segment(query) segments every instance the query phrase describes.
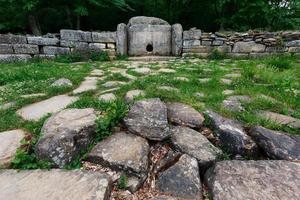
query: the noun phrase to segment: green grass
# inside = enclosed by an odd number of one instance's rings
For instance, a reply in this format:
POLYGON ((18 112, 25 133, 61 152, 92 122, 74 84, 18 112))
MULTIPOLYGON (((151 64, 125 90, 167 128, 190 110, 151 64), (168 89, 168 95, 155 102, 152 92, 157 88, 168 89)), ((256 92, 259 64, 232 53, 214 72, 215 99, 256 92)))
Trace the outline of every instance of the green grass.
POLYGON ((47 117, 37 122, 24 121, 16 114, 16 110, 25 105, 48 98, 55 95, 69 92, 76 88, 84 78, 94 68, 104 69, 105 79, 98 82, 96 91, 81 93, 78 101, 68 107, 73 108, 93 108, 98 112, 96 137, 91 146, 69 165, 65 168, 70 169, 79 168, 81 159, 86 155, 96 142, 100 141, 111 135, 114 127, 119 125, 128 112, 129 106, 123 99, 129 90, 138 89, 145 90, 147 96, 136 98, 141 99, 160 97, 164 102, 180 102, 188 104, 201 112, 207 109, 212 109, 228 117, 240 120, 247 126, 260 125, 271 129, 284 131, 293 134, 300 135, 299 129, 295 129, 256 117, 256 112, 260 110, 267 110, 300 118, 300 64, 299 59, 291 57, 279 57, 273 62, 271 58, 255 60, 204 60, 194 59, 176 60, 165 64, 161 63, 144 63, 138 66, 150 67, 153 73, 163 67, 174 69, 176 73, 163 73, 146 76, 134 74, 132 70, 127 70, 128 74, 135 75, 138 80, 130 81, 119 73, 111 74, 110 67, 125 69, 132 66, 131 61, 97 62, 75 63, 60 63, 51 61, 26 63, 0 64, 0 88, 5 85, 5 89, 0 89, 0 104, 12 101, 17 103, 9 110, 0 110, 0 131, 4 131, 19 128, 23 129, 31 133, 30 140, 24 142, 25 148, 19 149, 16 157, 11 167, 21 169, 50 168, 49 163, 38 162, 34 153, 34 147, 40 135, 40 131, 44 121, 47 117), (249 103, 244 103, 245 112, 231 112, 222 108, 221 103, 227 97, 221 93, 227 89, 234 90, 236 95, 249 95, 254 100, 249 103), (99 93, 104 90, 102 83, 113 80, 127 82, 127 85, 121 85, 119 90, 114 92, 118 99, 110 103, 103 103, 98 100, 99 93), (57 89, 49 87, 54 80, 65 77, 72 80, 74 87, 57 89), (220 81, 226 74, 241 72, 241 77, 233 79, 232 85, 224 85, 220 81), (47 96, 28 99, 21 98, 21 94, 43 93, 47 96), (179 92, 159 90, 158 86, 169 86, 177 88, 179 92), (210 78, 211 80, 205 83, 198 82, 200 78, 210 78), (189 81, 176 80, 175 77, 187 77, 189 81), (194 94, 198 92, 204 93, 206 96, 199 98, 194 94), (261 98, 261 94, 275 99, 275 101, 261 98))

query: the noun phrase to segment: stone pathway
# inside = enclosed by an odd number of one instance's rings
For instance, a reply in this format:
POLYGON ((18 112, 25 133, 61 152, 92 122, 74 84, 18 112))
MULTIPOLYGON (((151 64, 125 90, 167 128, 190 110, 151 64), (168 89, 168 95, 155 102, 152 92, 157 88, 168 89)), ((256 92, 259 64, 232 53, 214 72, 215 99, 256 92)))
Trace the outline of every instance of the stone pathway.
POLYGON ((97 86, 98 78, 90 77, 86 77, 84 81, 82 82, 78 88, 73 91, 73 94, 78 94, 89 91, 94 90, 98 89, 97 88, 97 86))
POLYGON ((18 110, 17 113, 19 115, 24 119, 26 120, 30 120, 37 121, 48 114, 57 112, 63 109, 69 105, 73 103, 79 99, 78 97, 73 97, 65 95, 58 95, 60 96, 55 96, 45 100, 29 105, 26 106, 18 110))
POLYGON ((289 126, 295 128, 299 128, 300 130, 300 120, 292 117, 268 111, 260 111, 257 115, 262 118, 269 120, 270 120, 277 123, 281 125, 284 125, 289 126))

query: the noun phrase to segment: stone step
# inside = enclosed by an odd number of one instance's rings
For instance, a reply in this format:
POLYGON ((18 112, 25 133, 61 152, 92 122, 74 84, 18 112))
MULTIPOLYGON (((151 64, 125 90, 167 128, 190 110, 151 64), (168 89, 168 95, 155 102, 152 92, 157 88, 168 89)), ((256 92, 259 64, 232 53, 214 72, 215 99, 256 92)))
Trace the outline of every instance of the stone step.
POLYGON ((129 57, 129 61, 148 61, 146 62, 151 61, 167 61, 176 59, 176 57, 170 56, 143 56, 139 57, 129 57))
POLYGON ((83 200, 81 199, 90 200, 108 200, 110 193, 112 184, 110 179, 106 174, 97 172, 85 171, 75 170, 77 171, 70 171, 53 169, 51 170, 36 170, 28 171, 2 170, 0 173, 0 199, 11 200, 15 200, 19 199, 26 200, 83 200))
POLYGON ((58 95, 42 101, 29 105, 26 106, 18 110, 17 113, 19 115, 24 119, 26 120, 30 120, 37 121, 48 114, 57 112, 63 109, 69 105, 73 103, 79 99, 78 97, 73 97, 66 95, 58 95))

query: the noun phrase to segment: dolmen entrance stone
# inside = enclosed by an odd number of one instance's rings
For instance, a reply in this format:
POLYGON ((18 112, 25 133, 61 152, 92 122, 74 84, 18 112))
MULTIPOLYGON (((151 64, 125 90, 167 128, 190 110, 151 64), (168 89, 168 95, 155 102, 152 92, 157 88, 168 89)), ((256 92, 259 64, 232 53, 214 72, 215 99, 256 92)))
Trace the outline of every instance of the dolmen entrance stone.
POLYGON ((0 134, 0 139, 1 143, 0 148, 0 168, 9 166, 11 162, 15 157, 17 149, 21 146, 21 141, 25 138, 26 132, 22 130, 18 129, 19 130, 14 130, 2 132, 0 134))
POLYGON ((52 162, 57 166, 61 168, 73 161, 74 158, 79 155, 81 151, 86 151, 94 136, 96 127, 96 117, 94 109, 89 108, 85 109, 67 109, 62 111, 55 114, 46 121, 43 126, 41 132, 42 136, 36 145, 36 154, 39 160, 43 160, 52 162))
POLYGON ((300 164, 287 161, 272 161, 268 160, 252 161, 240 161, 234 160, 232 161, 224 161, 216 163, 215 167, 209 169, 205 176, 205 181, 207 184, 213 200, 244 200, 248 199, 259 200, 295 200, 300 199, 300 192, 299 188, 300 182, 300 164))
POLYGON ((55 169, 51 170, 33 170, 27 171, 5 170, 0 171, 0 199, 11 200, 84 200, 108 200, 110 194, 112 183, 109 177, 105 174, 97 172, 74 170, 76 171, 70 171, 55 169))
POLYGON ((217 155, 221 153, 221 151, 208 141, 208 139, 200 133, 192 129, 185 127, 173 127, 171 130, 172 134, 171 139, 172 144, 180 151, 193 157, 196 158, 199 164, 200 168, 203 167, 205 168, 212 164, 216 161, 217 155))
POLYGON ((270 130, 260 126, 256 126, 256 127, 251 128, 249 132, 252 137, 268 156, 274 159, 287 160, 300 161, 300 137, 295 135, 290 135, 287 133, 276 131, 270 130))
POLYGON ((246 132, 242 124, 238 121, 225 118, 218 114, 212 111, 206 111, 207 115, 211 122, 211 125, 213 129, 214 133, 219 140, 222 147, 234 154, 250 156, 257 156, 258 151, 258 147, 257 145, 246 132))
POLYGON ((127 172, 128 174, 140 176, 147 174, 148 168, 148 162, 149 146, 147 140, 141 137, 132 134, 128 134, 124 132, 120 132, 114 134, 108 138, 98 143, 87 156, 87 160, 90 162, 102 165, 102 166, 109 167, 114 170, 127 172))
POLYGON ((157 181, 156 186, 161 192, 169 193, 175 197, 179 197, 184 199, 197 200, 202 200, 202 190, 200 178, 198 165, 197 160, 185 154, 181 156, 181 157, 177 163, 160 174, 157 181))
POLYGON ((167 103, 168 117, 169 122, 176 124, 176 125, 187 126, 191 128, 200 128, 205 120, 203 116, 191 106, 180 103, 169 103, 168 105, 167 103))
POLYGON ((129 112, 127 117, 125 117, 124 121, 126 126, 130 132, 141 136, 146 138, 150 140, 160 141, 165 139, 169 137, 170 133, 169 128, 167 116, 167 108, 165 104, 158 98, 153 98, 155 99, 150 99, 139 101, 133 104, 129 112))

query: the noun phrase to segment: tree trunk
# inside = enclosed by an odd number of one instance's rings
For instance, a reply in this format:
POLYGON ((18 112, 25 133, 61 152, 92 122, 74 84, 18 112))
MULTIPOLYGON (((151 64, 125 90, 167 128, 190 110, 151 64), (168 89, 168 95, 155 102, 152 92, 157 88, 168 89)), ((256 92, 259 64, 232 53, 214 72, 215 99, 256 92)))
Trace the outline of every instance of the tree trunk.
POLYGON ((28 16, 29 25, 32 33, 35 35, 39 36, 42 35, 41 29, 39 23, 39 21, 38 20, 34 14, 30 13, 28 16))
POLYGON ((81 21, 80 16, 78 13, 76 16, 76 29, 79 30, 80 30, 81 22, 80 24, 81 21))

